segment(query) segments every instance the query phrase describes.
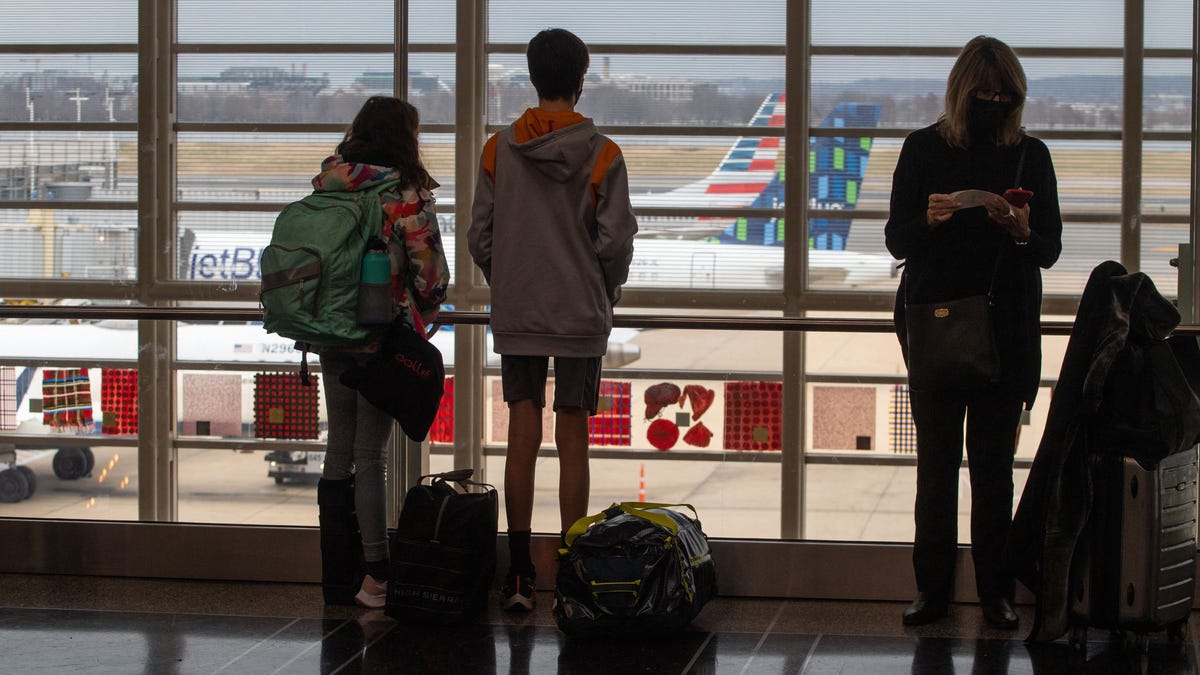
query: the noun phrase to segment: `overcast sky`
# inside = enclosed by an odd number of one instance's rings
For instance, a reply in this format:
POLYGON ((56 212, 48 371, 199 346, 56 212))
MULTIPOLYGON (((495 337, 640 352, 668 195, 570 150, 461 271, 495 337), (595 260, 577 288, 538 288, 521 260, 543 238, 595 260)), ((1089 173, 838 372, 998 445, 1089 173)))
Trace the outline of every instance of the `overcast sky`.
MULTIPOLYGON (((993 35, 1016 47, 1121 47, 1124 0, 942 0, 920 3, 897 0, 812 0, 812 31, 816 45, 908 45, 958 47, 980 32, 993 35)), ((493 0, 489 7, 490 40, 522 44, 539 29, 551 26, 568 27, 590 43, 784 44, 786 1, 762 0, 493 0)), ((324 0, 179 0, 179 40, 184 43, 259 42, 388 42, 392 41, 392 0, 357 0, 353 3, 333 3, 324 0)), ((0 27, 0 44, 136 42, 136 0, 41 0, 35 3, 6 2, 0 27)), ((327 72, 335 82, 348 81, 365 70, 391 68, 386 55, 233 57, 182 57, 179 68, 182 75, 211 74, 235 64, 301 65, 310 73, 327 72)), ((747 73, 782 78, 782 60, 717 57, 634 57, 614 55, 610 61, 617 72, 720 77, 747 73)), ((946 59, 815 60, 813 80, 843 81, 860 77, 943 77, 950 64, 946 59)), ((1147 0, 1146 45, 1155 48, 1191 49, 1194 0, 1147 0)), ((450 43, 454 38, 455 4, 448 0, 410 0, 410 29, 413 42, 450 43)), ((1121 74, 1119 61, 1024 60, 1031 78, 1067 73, 1121 74)), ((41 68, 85 68, 89 57, 45 55, 34 60, 8 54, 0 58, 0 73, 41 68)), ((453 55, 415 55, 412 66, 453 79, 453 55)), ((135 56, 91 56, 92 68, 131 72, 137 68, 135 56)), ((1190 62, 1148 62, 1147 74, 1190 74, 1190 62)), ((521 57, 495 56, 493 62, 520 65, 521 57)))

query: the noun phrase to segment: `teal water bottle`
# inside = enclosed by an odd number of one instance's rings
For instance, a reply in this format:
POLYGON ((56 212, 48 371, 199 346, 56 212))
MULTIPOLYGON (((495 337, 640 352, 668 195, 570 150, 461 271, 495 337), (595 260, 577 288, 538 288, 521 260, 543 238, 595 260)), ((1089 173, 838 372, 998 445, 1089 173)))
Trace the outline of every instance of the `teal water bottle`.
POLYGON ((392 320, 391 275, 391 262, 384 242, 377 237, 372 237, 368 242, 366 251, 362 259, 357 308, 357 322, 363 326, 381 326, 389 324, 392 320))

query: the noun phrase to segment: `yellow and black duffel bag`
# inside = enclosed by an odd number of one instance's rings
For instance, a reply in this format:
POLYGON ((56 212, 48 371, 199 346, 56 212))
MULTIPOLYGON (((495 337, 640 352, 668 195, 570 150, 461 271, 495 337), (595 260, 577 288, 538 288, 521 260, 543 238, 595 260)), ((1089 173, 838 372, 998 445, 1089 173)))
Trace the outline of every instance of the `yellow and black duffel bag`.
POLYGON ((577 520, 565 536, 565 548, 560 550, 554 615, 559 628, 569 635, 626 635, 668 632, 685 628, 717 592, 716 571, 707 537, 702 531, 695 509, 690 505, 621 502, 600 513, 577 520))

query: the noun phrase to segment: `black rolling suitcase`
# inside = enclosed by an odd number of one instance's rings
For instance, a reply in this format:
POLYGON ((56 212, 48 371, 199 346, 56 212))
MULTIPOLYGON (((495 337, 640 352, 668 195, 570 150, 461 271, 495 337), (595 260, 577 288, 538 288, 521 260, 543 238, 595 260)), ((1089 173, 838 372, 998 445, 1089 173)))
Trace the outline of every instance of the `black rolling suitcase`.
POLYGON ((1074 557, 1071 570, 1070 643, 1078 648, 1086 644, 1088 626, 1121 632, 1126 642, 1146 651, 1151 632, 1166 630, 1172 640, 1181 640, 1193 604, 1196 564, 1197 504, 1197 451, 1195 447, 1165 457, 1155 466, 1148 466, 1134 457, 1107 454, 1091 456, 1090 463, 1093 485, 1093 510, 1074 557))

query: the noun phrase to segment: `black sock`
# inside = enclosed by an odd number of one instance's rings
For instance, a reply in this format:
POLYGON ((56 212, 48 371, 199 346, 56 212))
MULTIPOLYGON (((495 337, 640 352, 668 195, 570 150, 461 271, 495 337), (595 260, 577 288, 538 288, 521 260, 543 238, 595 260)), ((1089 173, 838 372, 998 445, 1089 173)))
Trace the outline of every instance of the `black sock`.
POLYGON ((388 578, 388 570, 389 564, 387 559, 376 561, 365 561, 364 564, 365 571, 377 581, 386 581, 388 578))
POLYGON ((533 576, 535 570, 531 557, 531 530, 517 531, 508 530, 508 540, 510 556, 510 574, 533 576))

